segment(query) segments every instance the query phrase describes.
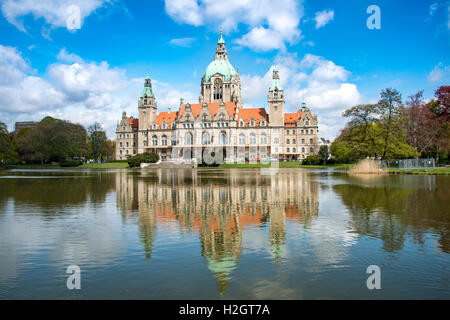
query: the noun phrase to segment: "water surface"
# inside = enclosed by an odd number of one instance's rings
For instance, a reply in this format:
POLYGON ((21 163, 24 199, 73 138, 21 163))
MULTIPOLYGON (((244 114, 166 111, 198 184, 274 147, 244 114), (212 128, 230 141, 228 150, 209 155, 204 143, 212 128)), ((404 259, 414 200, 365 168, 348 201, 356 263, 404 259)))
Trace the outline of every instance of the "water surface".
POLYGON ((282 169, 275 176, 263 175, 259 169, 102 170, 61 169, 57 170, 18 170, 0 171, 0 299, 381 299, 449 299, 450 257, 450 176, 397 175, 352 177, 332 170, 282 169), (81 290, 68 290, 66 269, 70 264, 81 267, 81 290), (381 270, 381 290, 367 290, 368 265, 378 265, 381 270))

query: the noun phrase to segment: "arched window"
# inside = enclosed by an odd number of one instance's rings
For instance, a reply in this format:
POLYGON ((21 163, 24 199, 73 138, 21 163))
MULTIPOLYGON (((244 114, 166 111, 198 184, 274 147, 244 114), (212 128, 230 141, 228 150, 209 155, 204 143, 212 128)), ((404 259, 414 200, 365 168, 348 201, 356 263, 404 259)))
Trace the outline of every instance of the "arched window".
POLYGON ((285 149, 288 151, 286 152, 290 152, 290 148, 285 149))
POLYGON ((296 148, 293 148, 292 151, 294 154, 296 152, 296 148))
POLYGON ((311 138, 310 140, 310 144, 313 144, 313 139, 311 138))
POLYGON ((225 119, 225 116, 222 112, 219 116, 219 120, 222 121, 226 120, 225 119))
POLYGON ((120 142, 120 147, 122 147, 122 142, 120 142))
POLYGON ((302 152, 303 154, 305 152, 305 148, 303 146, 301 150, 302 152))
POLYGON ((304 134, 304 130, 302 128, 301 133, 302 134, 304 134))
POLYGON ((303 144, 305 144, 305 139, 302 139, 301 142, 303 144))
POLYGON ((203 114, 202 119, 203 122, 206 122, 207 120, 207 114, 203 114))
POLYGON ((314 134, 314 130, 311 129, 310 132, 310 134, 314 134))
POLYGON ((278 99, 278 92, 277 88, 275 88, 274 93, 274 98, 277 99, 278 99))
POLYGON ((310 149, 310 153, 313 153, 314 151, 312 147, 310 149))
POLYGON ((304 124, 308 126, 309 125, 309 121, 305 121, 307 122, 304 124))
POLYGON ((250 120, 250 126, 253 126, 251 127, 255 126, 255 121, 252 117, 250 120))
POLYGON ((293 139, 292 143, 295 144, 296 144, 296 139, 293 139))
POLYGON ((286 139, 286 144, 289 144, 290 142, 290 140, 288 139, 286 139))
POLYGON ((263 144, 267 144, 267 138, 266 133, 262 132, 264 133, 261 133, 260 139, 260 143, 263 144))
POLYGON ((165 120, 162 124, 162 128, 165 129, 166 129, 166 124, 165 120))
POLYGON ((245 144, 245 137, 244 133, 240 133, 239 136, 239 144, 245 144))
POLYGON ((244 126, 244 122, 243 119, 240 119, 239 122, 239 126, 242 127, 244 126))
POLYGON ((147 141, 145 139, 143 142, 143 146, 147 146, 147 141))
POLYGON ((153 129, 157 129, 157 123, 153 123, 153 129))
POLYGON ((202 137, 202 143, 205 144, 210 144, 211 142, 210 136, 208 132, 203 132, 202 137))
POLYGON ((185 144, 188 145, 192 144, 192 134, 189 132, 188 131, 185 135, 185 144))
POLYGON ((217 78, 214 81, 214 93, 213 91, 214 100, 218 100, 222 99, 223 93, 223 85, 221 79, 217 78))
POLYGON ((155 135, 153 135, 152 138, 152 144, 153 146, 157 146, 158 144, 157 136, 155 135))
POLYGON ((164 135, 162 137, 162 146, 167 146, 167 137, 168 136, 164 135))
POLYGON ((227 144, 227 136, 225 132, 221 132, 220 135, 220 139, 219 137, 220 144, 227 144))
POLYGON ((253 131, 250 135, 250 139, 249 143, 252 144, 256 144, 256 135, 253 131))

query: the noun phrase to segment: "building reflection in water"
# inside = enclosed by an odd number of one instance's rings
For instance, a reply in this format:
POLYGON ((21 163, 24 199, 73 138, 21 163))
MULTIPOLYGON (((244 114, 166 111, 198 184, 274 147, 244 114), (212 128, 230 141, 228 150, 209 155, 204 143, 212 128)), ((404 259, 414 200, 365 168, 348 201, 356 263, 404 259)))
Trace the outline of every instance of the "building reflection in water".
POLYGON ((146 258, 151 258, 154 240, 158 232, 158 225, 165 223, 176 223, 179 232, 198 234, 201 242, 201 255, 205 258, 208 268, 214 273, 220 294, 226 291, 229 285, 232 271, 236 268, 241 256, 243 232, 247 229, 268 229, 274 262, 280 263, 286 239, 286 221, 309 225, 318 214, 318 203, 319 183, 306 172, 284 170, 275 176, 260 175, 257 171, 247 172, 240 170, 217 170, 213 169, 195 170, 180 169, 176 170, 160 170, 136 172, 125 171, 117 174, 116 179, 117 202, 122 210, 125 219, 137 213, 140 227, 141 239, 144 245, 146 258))

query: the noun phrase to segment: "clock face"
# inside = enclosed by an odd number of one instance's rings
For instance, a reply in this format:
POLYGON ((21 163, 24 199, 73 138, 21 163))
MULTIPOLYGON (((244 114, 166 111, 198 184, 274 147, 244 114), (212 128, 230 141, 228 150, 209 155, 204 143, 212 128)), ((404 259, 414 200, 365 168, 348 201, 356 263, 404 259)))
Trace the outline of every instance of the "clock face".
POLYGON ((214 81, 214 83, 216 86, 220 86, 222 84, 222 80, 218 78, 217 77, 214 81))

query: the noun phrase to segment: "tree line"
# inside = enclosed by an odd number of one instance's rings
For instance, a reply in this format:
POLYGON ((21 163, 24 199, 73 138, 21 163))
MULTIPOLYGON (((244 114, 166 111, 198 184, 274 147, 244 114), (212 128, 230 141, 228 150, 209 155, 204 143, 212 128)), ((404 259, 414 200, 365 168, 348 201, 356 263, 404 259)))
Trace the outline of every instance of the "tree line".
POLYGON ((423 98, 423 90, 411 96, 403 103, 402 96, 397 90, 390 88, 381 91, 379 102, 372 104, 367 104, 354 106, 348 109, 343 113, 343 117, 349 119, 348 123, 331 145, 330 150, 332 156, 338 163, 351 163, 363 158, 369 157, 377 159, 394 159, 420 157, 434 157, 441 163, 448 163, 450 150, 449 141, 450 131, 449 126, 450 86, 442 86, 435 91, 435 98, 427 103, 423 98))
POLYGON ((38 163, 43 164, 53 162, 62 162, 67 160, 80 159, 110 160, 114 158, 115 146, 115 142, 107 139, 105 131, 102 129, 100 124, 96 122, 86 130, 82 125, 50 117, 45 117, 34 127, 21 128, 12 138, 5 124, 0 121, 0 164, 33 163, 38 163))

